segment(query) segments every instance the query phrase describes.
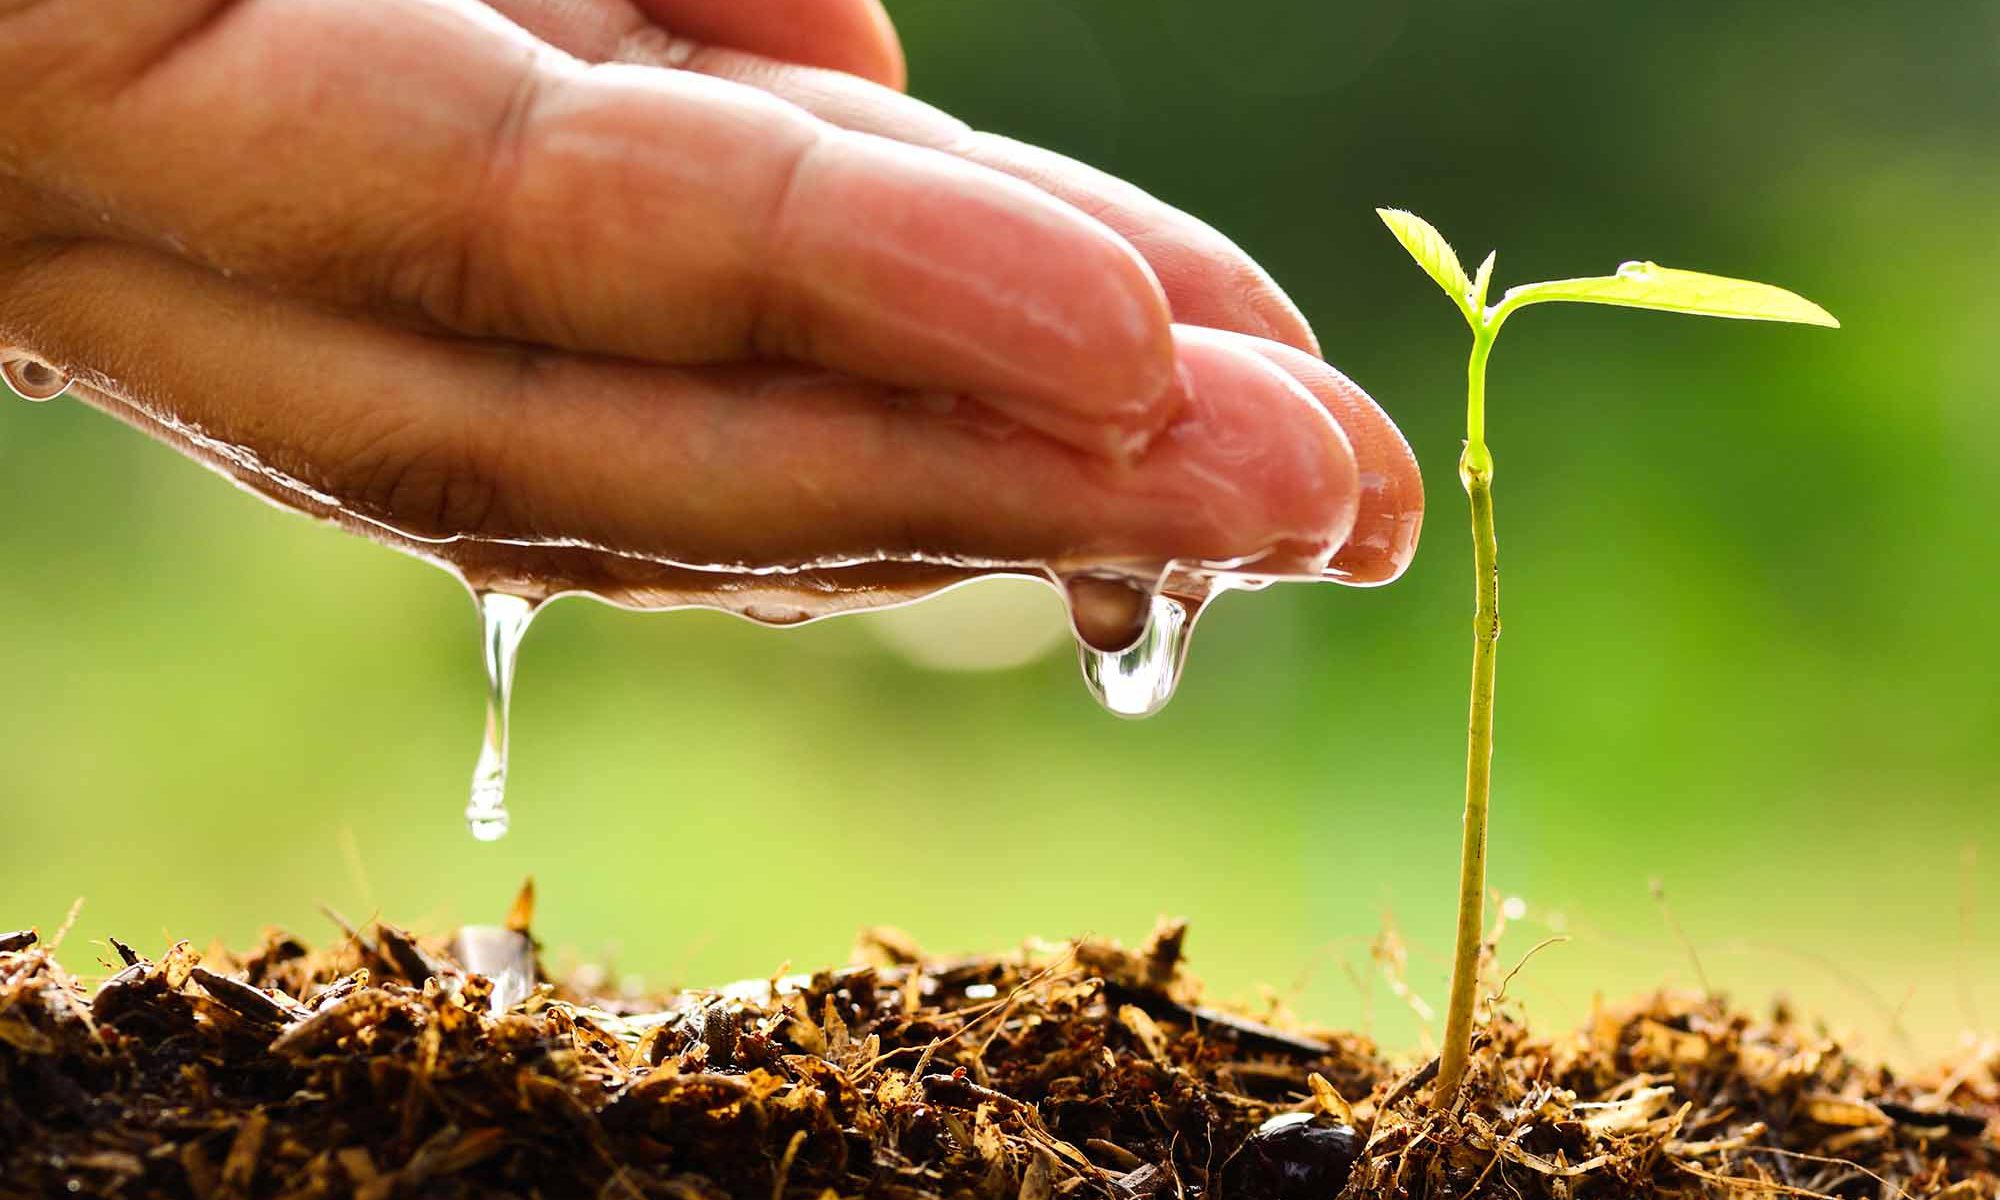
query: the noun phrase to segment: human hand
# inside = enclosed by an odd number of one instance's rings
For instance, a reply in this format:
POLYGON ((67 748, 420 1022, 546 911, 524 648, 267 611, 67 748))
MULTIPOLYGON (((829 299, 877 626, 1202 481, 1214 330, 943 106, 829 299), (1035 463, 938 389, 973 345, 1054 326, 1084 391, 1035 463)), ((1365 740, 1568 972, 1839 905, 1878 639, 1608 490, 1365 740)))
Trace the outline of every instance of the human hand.
POLYGON ((84 382, 83 396, 273 497, 486 578, 670 602, 713 586, 713 576, 669 564, 778 566, 885 558, 908 562, 822 581, 864 603, 939 586, 975 563, 1236 562, 1379 583, 1406 564, 1421 511, 1420 483, 1401 437, 1366 397, 1317 359, 1307 326, 1263 272, 1212 230, 1129 187, 1059 157, 979 134, 897 93, 901 56, 874 0, 507 0, 487 8, 462 0, 154 0, 0 0, 0 129, 0 337, 84 382))

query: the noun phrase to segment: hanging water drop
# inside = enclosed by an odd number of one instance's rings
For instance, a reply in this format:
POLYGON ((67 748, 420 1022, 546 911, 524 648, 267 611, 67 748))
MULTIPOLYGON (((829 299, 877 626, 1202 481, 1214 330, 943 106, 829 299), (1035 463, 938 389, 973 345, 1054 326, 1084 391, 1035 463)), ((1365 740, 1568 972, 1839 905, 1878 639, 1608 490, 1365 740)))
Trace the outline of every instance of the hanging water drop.
POLYGON ((1143 626, 1135 641, 1121 650, 1101 650, 1079 637, 1079 653, 1084 680, 1093 697, 1107 710, 1119 716, 1138 718, 1152 715, 1164 708, 1176 689, 1196 609, 1171 595, 1152 594, 1143 626))
POLYGON ((71 382, 69 377, 36 359, 25 357, 12 357, 0 362, 0 376, 16 394, 29 401, 41 402, 55 399, 68 389, 71 382))
POLYGON ((510 697, 519 647, 536 611, 536 604, 522 597, 496 592, 478 592, 475 597, 481 616, 483 657, 487 683, 487 704, 484 739, 472 778, 470 798, 464 813, 471 833, 480 841, 496 841, 508 832, 510 818, 506 806, 510 697))
POLYGON ((1107 574, 1071 574, 1058 579, 1069 611, 1073 631, 1081 645, 1098 651, 1111 652, 1123 650, 1133 645, 1143 633, 1150 616, 1152 589, 1127 576, 1107 574))

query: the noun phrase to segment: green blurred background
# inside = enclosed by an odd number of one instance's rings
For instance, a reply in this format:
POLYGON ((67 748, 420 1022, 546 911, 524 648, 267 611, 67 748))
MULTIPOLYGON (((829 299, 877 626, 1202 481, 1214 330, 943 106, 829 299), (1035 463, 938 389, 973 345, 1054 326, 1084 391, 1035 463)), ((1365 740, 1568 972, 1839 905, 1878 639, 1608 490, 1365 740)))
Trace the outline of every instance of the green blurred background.
POLYGON ((1779 990, 1884 1052, 1945 1050, 1965 1027, 2000 1019, 2000 656, 1991 636, 2000 601, 2000 410, 1988 358, 2000 332, 2000 4, 1957 0, 1922 5, 1269 0, 900 0, 916 92, 981 125, 1090 159, 1215 222, 1268 265, 1314 320, 1331 355, 1399 418, 1428 469, 1432 518, 1417 566, 1386 592, 1296 587, 1225 599, 1206 619, 1180 699, 1158 719, 1126 724, 1096 711, 1078 683, 1054 598, 1030 585, 987 585, 918 608, 776 634, 712 613, 640 617, 577 601, 556 606, 528 639, 517 693, 513 836, 475 845, 459 820, 482 704, 470 603, 436 570, 262 506, 78 404, 0 406, 0 926, 57 924, 76 895, 87 897, 69 957, 86 966, 82 938, 248 940, 266 922, 329 934, 315 904, 427 925, 498 917, 522 875, 539 879, 545 939, 658 984, 715 981, 840 959, 858 926, 895 922, 936 950, 998 949, 1028 934, 1142 936, 1163 911, 1192 919, 1191 957, 1218 994, 1255 998, 1262 982, 1302 1013, 1414 1049, 1425 1033, 1368 958, 1386 918, 1408 943, 1410 987, 1441 1005, 1457 842, 1470 585, 1456 458, 1465 330, 1369 212, 1394 202, 1435 220, 1472 260, 1497 243, 1501 282, 1602 271, 1632 256, 1772 280, 1818 299, 1846 321, 1840 334, 1599 310, 1541 309, 1511 328, 1492 378, 1506 603, 1492 883, 1525 903, 1502 957, 1567 930, 1513 985, 1537 1020, 1571 1022, 1604 996, 1697 977, 1648 887, 1657 878, 1711 981, 1758 1005, 1779 990), (1015 658, 1047 648, 1011 669, 943 672, 919 664, 940 651, 1015 658))

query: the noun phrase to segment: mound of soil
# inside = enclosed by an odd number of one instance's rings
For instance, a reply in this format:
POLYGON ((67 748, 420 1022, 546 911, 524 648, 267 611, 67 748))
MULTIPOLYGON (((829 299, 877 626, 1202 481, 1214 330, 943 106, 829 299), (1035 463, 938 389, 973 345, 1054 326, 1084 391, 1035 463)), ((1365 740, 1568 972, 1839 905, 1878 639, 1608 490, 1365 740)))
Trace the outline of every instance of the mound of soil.
POLYGON ((667 1197, 673 1200, 985 1197, 1009 1200, 1293 1200, 1383 1197, 1629 1198, 1764 1193, 1781 1196, 1990 1198, 2000 1192, 2000 1061, 1974 1061, 1909 1080, 1850 1058, 1824 1034, 1782 1013, 1760 1022, 1711 1002, 1663 996, 1595 1018, 1580 1034, 1544 1040, 1501 1014, 1487 1022, 1460 1105, 1446 1113, 1428 1108, 1430 1065, 1401 1071, 1355 1035, 1273 1027, 1201 1006, 1180 962, 1181 927, 1167 924, 1139 951, 1091 940, 978 960, 930 961, 893 930, 865 934, 855 967, 631 1003, 542 976, 522 902, 509 923, 427 940, 381 924, 319 952, 277 933, 247 956, 175 945, 154 961, 112 942, 124 966, 93 992, 26 933, 0 938, 0 1195, 135 1197, 667 1197))

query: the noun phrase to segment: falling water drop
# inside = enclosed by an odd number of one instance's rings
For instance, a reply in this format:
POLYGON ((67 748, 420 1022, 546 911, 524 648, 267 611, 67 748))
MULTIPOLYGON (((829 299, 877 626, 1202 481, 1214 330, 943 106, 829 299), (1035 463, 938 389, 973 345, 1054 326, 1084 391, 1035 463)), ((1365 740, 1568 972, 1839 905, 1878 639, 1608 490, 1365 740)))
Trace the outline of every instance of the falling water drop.
POLYGON ((71 380, 59 371, 36 359, 25 357, 12 357, 0 362, 0 376, 16 394, 29 401, 41 402, 55 399, 68 389, 71 380))
POLYGON ((1161 710, 1175 693, 1196 609, 1175 596, 1152 594, 1142 630, 1131 644, 1119 650, 1100 650, 1079 637, 1078 646, 1084 680, 1093 697, 1107 710, 1119 716, 1138 718, 1149 716, 1161 710))
POLYGON ((507 833, 510 821, 505 796, 508 767, 509 710, 512 685, 519 646, 536 612, 536 604, 522 597, 496 592, 478 592, 475 597, 481 614, 482 650, 487 682, 487 704, 484 739, 472 778, 470 798, 464 813, 472 835, 480 841, 496 841, 507 833))

